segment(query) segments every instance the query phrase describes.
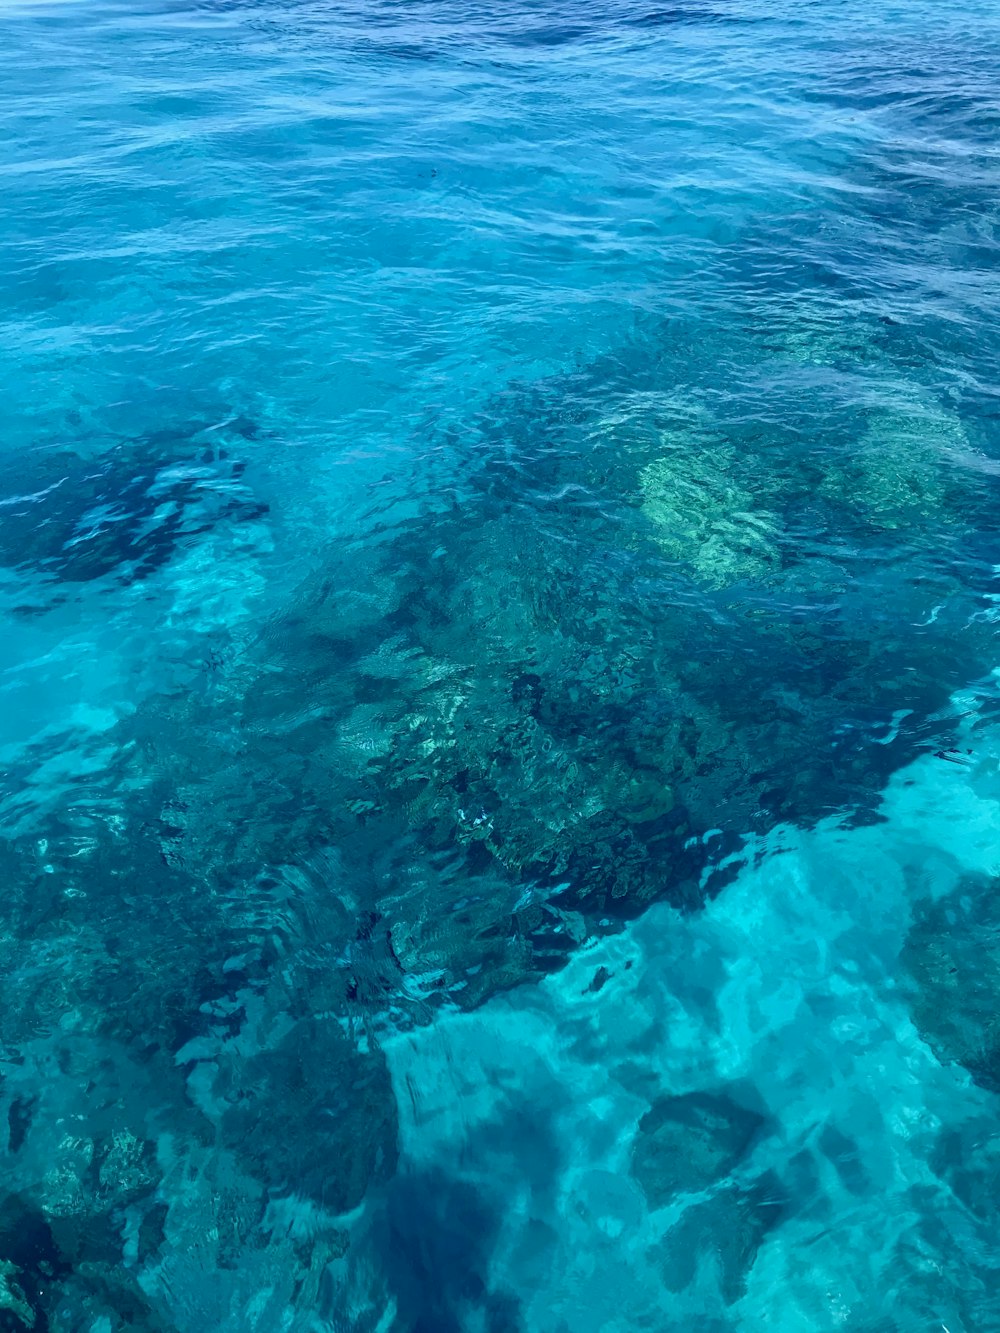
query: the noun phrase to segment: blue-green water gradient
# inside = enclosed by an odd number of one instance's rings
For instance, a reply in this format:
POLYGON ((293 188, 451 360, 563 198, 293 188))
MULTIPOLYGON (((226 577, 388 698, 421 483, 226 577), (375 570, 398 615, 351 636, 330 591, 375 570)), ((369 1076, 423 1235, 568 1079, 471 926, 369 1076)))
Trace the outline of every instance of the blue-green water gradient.
POLYGON ((991 1333, 1000 1327, 1000 730, 998 726, 1000 5, 736 0, 482 3, 459 0, 6 1, 0 16, 0 1332, 57 1333, 681 1333, 991 1333))

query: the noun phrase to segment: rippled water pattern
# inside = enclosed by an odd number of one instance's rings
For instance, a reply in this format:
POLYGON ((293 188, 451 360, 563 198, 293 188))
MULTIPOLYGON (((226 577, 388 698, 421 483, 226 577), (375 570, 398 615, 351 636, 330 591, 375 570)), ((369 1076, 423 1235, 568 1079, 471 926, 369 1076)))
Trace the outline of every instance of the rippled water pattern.
POLYGON ((1000 1328, 1000 648, 1000 284, 1000 5, 737 0, 506 0, 8 1, 0 14, 0 619, 0 1329, 5 1333, 724 1333, 989 1333, 1000 1328))

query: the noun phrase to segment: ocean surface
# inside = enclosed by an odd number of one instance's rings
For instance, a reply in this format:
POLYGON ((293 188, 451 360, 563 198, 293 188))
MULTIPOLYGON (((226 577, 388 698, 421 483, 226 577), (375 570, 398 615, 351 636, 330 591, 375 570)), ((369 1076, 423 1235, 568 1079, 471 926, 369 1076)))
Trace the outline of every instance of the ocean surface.
POLYGON ((1000 3, 858 0, 3 0, 0 30, 0 1333, 999 1333, 1000 1278, 1000 3))

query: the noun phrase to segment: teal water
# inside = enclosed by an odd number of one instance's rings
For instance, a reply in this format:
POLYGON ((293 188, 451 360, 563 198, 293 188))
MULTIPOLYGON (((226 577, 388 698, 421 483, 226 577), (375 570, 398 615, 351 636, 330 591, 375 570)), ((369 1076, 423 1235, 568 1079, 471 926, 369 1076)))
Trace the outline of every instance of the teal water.
POLYGON ((628 3, 277 0, 9 3, 0 12, 0 860, 0 1333, 661 1333, 992 1333, 1000 1328, 1000 562, 999 5, 734 0, 628 3))

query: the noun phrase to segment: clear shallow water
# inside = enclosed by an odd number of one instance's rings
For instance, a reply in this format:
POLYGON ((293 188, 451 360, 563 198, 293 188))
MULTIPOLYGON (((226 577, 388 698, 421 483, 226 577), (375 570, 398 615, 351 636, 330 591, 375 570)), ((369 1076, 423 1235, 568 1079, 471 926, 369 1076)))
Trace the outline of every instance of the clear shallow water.
POLYGON ((632 1330, 989 1330, 999 1327, 996 1254, 1000 809, 997 712, 996 108, 998 9, 897 5, 606 5, 578 13, 552 5, 79 5, 7 7, 0 64, 0 375, 7 421, 0 461, 0 815, 3 837, 1 1322, 11 1330, 632 1330))

